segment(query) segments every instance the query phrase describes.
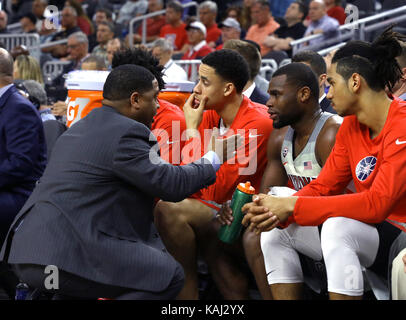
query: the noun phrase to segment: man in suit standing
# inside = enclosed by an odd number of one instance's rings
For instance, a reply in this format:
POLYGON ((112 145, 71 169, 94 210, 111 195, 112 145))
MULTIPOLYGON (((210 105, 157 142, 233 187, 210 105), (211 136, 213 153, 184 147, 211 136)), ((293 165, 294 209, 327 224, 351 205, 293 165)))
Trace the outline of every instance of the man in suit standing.
POLYGON ((318 78, 319 82, 319 90, 320 88, 319 97, 319 103, 323 112, 327 112, 335 114, 337 113, 331 105, 330 99, 327 99, 326 89, 327 67, 326 63, 322 56, 315 51, 307 50, 303 50, 296 54, 292 58, 292 62, 298 62, 303 63, 307 65, 311 68, 318 78))
MULTIPOLYGON (((33 190, 36 182, 41 176, 46 165, 46 146, 42 122, 39 113, 29 100, 24 98, 17 90, 13 83, 13 59, 7 50, 0 48, 0 55, 0 245, 2 244, 13 220, 33 190)), ((9 296, 13 296, 16 279, 10 273, 5 265, 0 263, 0 286, 6 290, 9 296)))
MULTIPOLYGON (((149 130, 158 106, 157 97, 159 90, 157 81, 147 69, 133 65, 123 65, 114 69, 106 80, 103 92, 103 107, 95 109, 61 136, 54 147, 54 153, 40 182, 14 221, 0 255, 0 259, 8 262, 20 279, 31 287, 47 290, 57 287, 47 285, 46 266, 53 265, 57 267, 59 277, 57 293, 65 296, 93 299, 99 297, 122 299, 170 299, 175 297, 183 285, 183 269, 166 250, 153 224, 152 211, 155 197, 171 201, 180 201, 189 195, 213 183, 222 160, 221 153, 210 151, 197 161, 185 166, 173 166, 159 158, 156 140, 149 130)), ((225 154, 232 154, 226 148, 235 137, 226 142, 212 138, 209 150, 220 150, 225 154)))
POLYGON ((250 77, 243 90, 243 94, 248 97, 251 101, 265 105, 268 99, 269 99, 269 95, 258 87, 255 82, 255 78, 259 73, 261 65, 261 58, 259 50, 252 44, 249 41, 234 39, 225 42, 224 47, 226 49, 230 49, 236 51, 241 54, 246 61, 249 67, 249 71, 250 77))
POLYGON ((13 83, 13 59, 7 50, 0 48, 0 206, 1 210, 0 219, 0 244, 2 244, 12 221, 22 207, 34 188, 35 184, 42 174, 46 165, 46 147, 42 123, 39 113, 29 100, 24 98, 18 91, 13 83))

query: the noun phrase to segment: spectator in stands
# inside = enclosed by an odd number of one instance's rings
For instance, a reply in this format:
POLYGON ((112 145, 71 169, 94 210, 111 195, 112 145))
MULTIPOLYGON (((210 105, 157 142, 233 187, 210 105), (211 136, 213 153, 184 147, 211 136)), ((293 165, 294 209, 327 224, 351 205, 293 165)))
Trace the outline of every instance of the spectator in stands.
POLYGON ((47 102, 47 95, 45 90, 42 84, 34 80, 25 80, 20 84, 22 84, 23 90, 25 90, 27 94, 26 98, 32 102, 39 112, 40 115, 43 122, 50 120, 56 120, 55 116, 52 113, 50 107, 47 102))
POLYGON ((187 75, 184 69, 177 64, 172 60, 173 49, 172 44, 167 40, 162 38, 154 41, 152 45, 152 53, 159 61, 162 66, 164 66, 163 73, 163 79, 165 83, 180 81, 187 81, 188 79, 187 75))
POLYGON ((79 31, 70 35, 68 38, 68 56, 63 60, 68 60, 72 61, 72 65, 69 67, 70 71, 75 70, 81 70, 81 65, 84 59, 89 55, 88 50, 88 41, 87 37, 84 33, 79 31))
POLYGON ((116 22, 125 26, 126 27, 128 27, 129 22, 134 18, 143 15, 147 12, 148 6, 148 2, 145 0, 127 0, 123 6, 120 9, 116 22))
POLYGON ((402 71, 402 76, 396 84, 393 89, 393 95, 398 97, 403 100, 406 100, 406 43, 402 42, 401 41, 402 53, 396 59, 402 71))
POLYGON ((112 23, 106 22, 100 22, 97 27, 97 39, 98 45, 92 50, 92 54, 95 55, 102 57, 105 61, 106 66, 108 64, 107 53, 107 45, 108 41, 114 38, 114 26, 112 23))
POLYGON ((77 15, 77 24, 80 29, 84 33, 88 36, 94 33, 94 28, 89 18, 86 14, 82 7, 81 3, 80 3, 76 0, 66 0, 65 5, 73 7, 76 11, 77 15))
MULTIPOLYGON (((186 128, 185 119, 183 112, 179 107, 167 101, 158 98, 159 107, 151 125, 151 130, 157 139, 159 145, 161 158, 172 164, 179 165, 180 161, 181 151, 185 143, 181 138, 186 128)), ((164 90, 165 82, 163 75, 163 66, 155 56, 149 51, 139 48, 129 48, 131 49, 122 50, 114 55, 113 62, 113 69, 124 64, 133 64, 142 66, 149 70, 157 79, 160 90, 164 90)), ((160 40, 166 41, 164 38, 160 40)))
POLYGON ((170 253, 181 263, 185 271, 185 285, 177 299, 198 299, 198 293, 197 268, 196 264, 198 248, 204 249, 205 241, 205 228, 213 219, 215 214, 222 203, 230 199, 238 183, 249 180, 255 188, 258 188, 266 163, 266 146, 269 135, 272 129, 272 122, 266 112, 266 107, 260 108, 241 93, 249 78, 249 71, 247 63, 241 55, 234 51, 224 49, 211 53, 202 59, 202 63, 199 68, 199 81, 195 87, 191 96, 183 107, 187 128, 187 141, 182 153, 183 159, 186 163, 203 154, 207 143, 201 143, 199 136, 203 139, 205 130, 215 130, 219 129, 222 136, 226 137, 240 130, 244 132, 244 145, 239 148, 239 154, 243 153, 247 156, 244 160, 237 158, 237 154, 220 168, 215 185, 202 189, 191 197, 177 203, 173 202, 160 201, 155 208, 154 217, 159 232, 170 253), (257 165, 249 169, 255 157, 257 165), (255 147, 251 144, 255 138, 255 147))
MULTIPOLYGON (((158 38, 160 34, 161 29, 166 23, 166 19, 164 15, 159 15, 147 19, 146 24, 146 42, 148 43, 152 42, 158 38)), ((148 13, 158 12, 162 10, 164 6, 163 0, 148 0, 148 13)), ((138 29, 137 33, 134 36, 134 43, 141 43, 142 39, 143 25, 141 24, 138 29)))
POLYGON ((31 193, 36 183, 42 175, 44 169, 46 164, 46 149, 44 133, 41 119, 38 112, 31 102, 22 97, 13 84, 13 60, 10 54, 6 50, 1 48, 0 53, 0 85, 1 89, 0 106, 1 111, 0 124, 0 202, 1 213, 0 218, 0 243, 3 243, 9 227, 12 221, 31 193))
POLYGON ((326 6, 322 0, 312 0, 309 5, 309 17, 311 22, 307 28, 304 37, 319 34, 323 34, 323 37, 309 41, 306 45, 312 46, 314 45, 321 46, 327 39, 335 37, 338 35, 339 24, 337 20, 328 16, 327 13, 326 6))
POLYGON ((13 74, 13 78, 17 80, 35 80, 43 85, 44 83, 42 72, 38 60, 30 55, 20 54, 15 59, 13 67, 14 71, 13 74))
MULTIPOLYGON (((50 40, 51 42, 59 40, 66 39, 73 33, 81 31, 77 24, 77 12, 72 6, 67 6, 63 8, 61 15, 61 24, 63 29, 52 36, 50 40)), ((64 45, 51 46, 53 47, 43 48, 42 51, 44 53, 51 53, 55 57, 59 56, 52 51, 59 51, 63 52, 63 47, 67 47, 64 45), (60 48, 54 48, 58 46, 60 48)))
POLYGON ((105 21, 112 23, 113 23, 112 14, 112 13, 109 9, 105 8, 98 8, 95 13, 94 18, 93 18, 95 26, 97 27, 100 22, 105 21))
POLYGON ((32 0, 12 0, 11 10, 9 13, 9 24, 13 24, 19 22, 19 20, 21 16, 26 14, 32 12, 32 0))
POLYGON ((105 60, 102 56, 91 54, 84 59, 81 66, 81 70, 90 70, 107 71, 107 67, 105 61, 105 60))
MULTIPOLYGON (((182 56, 182 60, 188 60, 201 59, 208 54, 214 50, 211 47, 207 45, 206 38, 207 35, 205 26, 199 21, 190 22, 186 27, 190 49, 182 56)), ((189 66, 188 71, 188 76, 191 77, 191 69, 189 66)))
POLYGON ((323 0, 326 6, 328 16, 329 16, 337 20, 341 26, 342 25, 345 24, 346 16, 345 10, 344 9, 341 4, 341 0, 323 0))
POLYGON ((224 49, 230 49, 235 51, 242 55, 246 61, 248 65, 249 69, 249 79, 243 89, 243 94, 247 97, 252 101, 265 105, 269 98, 268 94, 257 87, 254 81, 260 70, 261 64, 261 57, 259 52, 255 46, 249 42, 235 39, 236 40, 229 40, 224 43, 224 49))
POLYGON ((230 40, 236 39, 240 39, 241 33, 241 28, 239 22, 233 18, 227 17, 224 21, 219 24, 222 33, 221 36, 222 43, 217 46, 215 50, 221 50, 223 47, 224 43, 230 40))
POLYGON ((303 24, 304 19, 307 17, 308 12, 307 7, 303 1, 304 0, 296 0, 290 4, 290 5, 287 9, 283 20, 280 20, 281 26, 275 31, 273 35, 267 37, 264 42, 264 45, 272 49, 272 51, 277 51, 284 50, 291 58, 292 50, 290 44, 293 40, 301 39, 305 34, 306 28, 303 24))
POLYGON ((116 52, 124 47, 122 42, 123 41, 118 38, 114 38, 110 40, 109 40, 107 44, 107 57, 108 63, 107 67, 110 71, 111 67, 113 58, 115 52, 116 52))
POLYGON ((208 0, 201 3, 198 8, 198 12, 200 21, 205 25, 206 29, 206 41, 209 47, 215 48, 216 44, 219 39, 221 35, 221 31, 218 27, 216 21, 218 10, 217 4, 213 1, 208 0))
POLYGON ((187 33, 185 29, 186 25, 181 19, 182 15, 183 9, 181 5, 178 1, 172 1, 167 4, 166 11, 165 15, 167 24, 163 26, 160 33, 160 37, 169 40, 172 44, 174 49, 174 53, 182 53, 186 52, 188 39, 187 33))
POLYGON ((93 19, 93 25, 96 31, 96 32, 90 35, 88 39, 89 39, 89 51, 92 51, 97 45, 97 28, 100 22, 103 22, 101 21, 112 23, 114 26, 115 33, 119 34, 119 27, 115 25, 115 24, 112 18, 112 13, 109 9, 105 8, 98 8, 95 13, 93 19))
POLYGON ((33 13, 28 13, 20 17, 20 23, 24 33, 38 33, 37 29, 36 28, 37 19, 33 13))
POLYGON ((45 18, 44 15, 45 10, 48 5, 48 0, 34 0, 32 3, 32 12, 35 16, 37 19, 36 28, 39 32, 41 30, 42 26, 42 24, 45 18))
POLYGON ((314 51, 303 50, 296 54, 292 58, 292 62, 299 62, 304 63, 309 66, 318 78, 319 84, 319 102, 321 109, 325 112, 329 112, 335 114, 337 113, 333 108, 330 101, 327 97, 326 92, 326 87, 327 69, 325 61, 321 55, 314 51))
POLYGON ((107 54, 107 59, 108 63, 107 66, 108 70, 110 70, 113 57, 114 53, 124 47, 122 39, 115 37, 107 42, 106 48, 107 54))
POLYGON ((267 37, 275 32, 280 26, 274 19, 270 10, 270 6, 268 0, 256 0, 251 8, 251 14, 255 24, 250 27, 247 32, 245 39, 254 41, 260 45, 261 51, 261 56, 266 55, 271 49, 264 45, 264 41, 267 37))
POLYGON ((3 10, 0 10, 0 34, 4 34, 9 33, 7 29, 8 21, 8 17, 7 13, 3 10))
POLYGON ((241 19, 240 23, 243 30, 247 31, 252 25, 254 23, 252 17, 251 10, 252 6, 255 1, 256 0, 243 0, 243 3, 241 15, 241 19))

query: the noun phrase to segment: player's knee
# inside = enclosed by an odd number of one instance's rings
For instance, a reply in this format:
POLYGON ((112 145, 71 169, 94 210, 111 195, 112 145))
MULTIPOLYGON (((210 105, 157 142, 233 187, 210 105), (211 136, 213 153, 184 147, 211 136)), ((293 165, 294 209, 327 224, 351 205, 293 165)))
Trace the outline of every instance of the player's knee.
POLYGON ((180 218, 178 214, 179 210, 176 210, 176 206, 174 203, 162 201, 159 201, 155 207, 154 211, 154 215, 155 223, 156 223, 158 227, 170 224, 174 224, 173 223, 180 218))
POLYGON ((249 230, 246 230, 243 235, 242 240, 243 245, 247 258, 250 257, 262 255, 260 243, 260 235, 255 234, 254 232, 250 232, 249 230))
POLYGON ((351 232, 352 228, 348 227, 352 219, 341 217, 334 217, 326 220, 323 225, 321 235, 321 246, 323 253, 325 259, 332 255, 336 255, 340 256, 340 251, 348 251, 351 247, 351 232))
POLYGON ((262 232, 260 236, 260 246, 263 253, 273 250, 271 249, 273 248, 282 246, 284 242, 284 238, 280 229, 274 229, 273 230, 266 232, 262 232))

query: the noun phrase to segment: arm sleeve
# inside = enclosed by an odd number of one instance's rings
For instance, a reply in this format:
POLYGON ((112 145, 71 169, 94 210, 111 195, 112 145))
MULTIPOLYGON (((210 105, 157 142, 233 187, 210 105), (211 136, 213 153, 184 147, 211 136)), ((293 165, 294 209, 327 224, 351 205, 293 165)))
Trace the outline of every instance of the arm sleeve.
POLYGON ((114 157, 113 164, 114 171, 120 178, 124 180, 154 197, 160 198, 166 201, 171 201, 175 202, 180 201, 201 189, 215 182, 215 171, 211 163, 205 159, 200 159, 188 165, 182 166, 175 166, 166 162, 159 157, 158 150, 158 143, 151 147, 151 143, 148 139, 148 133, 139 134, 139 130, 130 129, 120 140, 114 157))
MULTIPOLYGON (((396 139, 400 137, 392 132, 385 137, 383 142, 384 146, 380 165, 378 162, 376 168, 377 172, 374 181, 369 189, 359 193, 322 197, 299 197, 294 210, 294 218, 297 223, 303 225, 318 225, 324 222, 327 218, 340 216, 358 220, 365 223, 379 223, 389 216, 394 205, 406 195, 406 186, 404 182, 406 179, 406 167, 403 162, 406 156, 406 145, 396 145, 396 139)), ((333 175, 333 159, 329 158, 327 170, 325 174, 329 173, 333 175)), ((334 177, 327 178, 323 174, 322 183, 328 181, 333 182, 334 177)), ((401 138, 406 139, 406 132, 401 138)))
MULTIPOLYGON (((19 104, 7 109, 7 119, 5 122, 4 130, 6 139, 2 143, 6 144, 1 148, 7 151, 5 156, 0 161, 0 188, 17 183, 26 177, 31 175, 36 163, 40 157, 41 149, 41 139, 40 134, 42 129, 42 122, 38 114, 29 106, 23 104, 19 104)), ((6 116, 4 110, 2 116, 6 116)))

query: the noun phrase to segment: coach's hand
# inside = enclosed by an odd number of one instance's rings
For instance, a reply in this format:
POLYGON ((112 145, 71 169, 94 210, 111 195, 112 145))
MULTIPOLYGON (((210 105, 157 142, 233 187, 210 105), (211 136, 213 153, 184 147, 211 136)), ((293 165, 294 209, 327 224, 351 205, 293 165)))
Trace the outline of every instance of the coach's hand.
POLYGON ((230 206, 231 201, 230 200, 222 204, 221 208, 218 212, 216 216, 217 220, 219 221, 221 225, 231 225, 231 224, 233 220, 233 214, 232 210, 230 206))
POLYGON ((240 134, 233 135, 225 138, 219 138, 219 128, 213 128, 213 131, 208 148, 209 151, 214 151, 219 158, 221 163, 225 163, 227 160, 235 157, 237 150, 242 144, 243 139, 240 134))

